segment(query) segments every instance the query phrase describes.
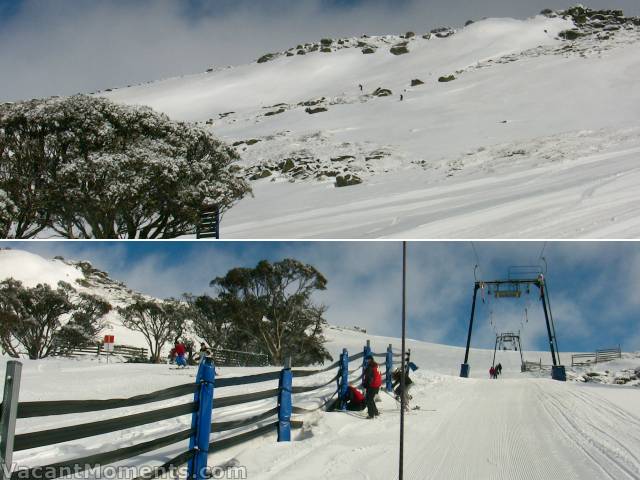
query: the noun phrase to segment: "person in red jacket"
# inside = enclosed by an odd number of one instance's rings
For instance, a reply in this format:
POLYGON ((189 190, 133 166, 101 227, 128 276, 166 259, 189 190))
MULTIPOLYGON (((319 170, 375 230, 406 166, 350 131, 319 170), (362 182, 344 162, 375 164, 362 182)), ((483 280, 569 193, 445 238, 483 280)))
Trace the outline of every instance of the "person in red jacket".
POLYGON ((346 406, 347 410, 354 411, 362 411, 366 406, 365 397, 361 391, 349 384, 346 397, 346 406))
POLYGON ((363 386, 366 390, 366 399, 365 397, 368 413, 368 418, 371 419, 380 414, 375 404, 375 397, 378 393, 382 382, 382 378, 378 368, 378 365, 370 354, 366 359, 367 361, 367 365, 365 369, 363 381, 363 386))
POLYGON ((185 358, 186 348, 185 344, 182 342, 176 342, 175 344, 176 364, 180 367, 187 367, 185 358))

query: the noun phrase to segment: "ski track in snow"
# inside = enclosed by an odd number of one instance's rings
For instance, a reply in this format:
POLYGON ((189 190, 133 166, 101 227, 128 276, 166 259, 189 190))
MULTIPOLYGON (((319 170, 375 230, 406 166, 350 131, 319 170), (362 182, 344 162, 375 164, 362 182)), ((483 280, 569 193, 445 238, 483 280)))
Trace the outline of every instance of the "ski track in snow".
POLYGON ((639 419, 604 399, 566 384, 558 384, 550 380, 500 380, 496 381, 480 381, 470 387, 452 415, 424 440, 430 447, 422 451, 415 447, 409 448, 408 479, 437 479, 441 478, 470 479, 476 478, 497 479, 537 479, 560 478, 589 479, 608 478, 615 479, 640 478, 640 460, 637 453, 640 449, 639 419))
POLYGON ((313 199, 304 201, 299 186, 286 184, 256 186, 256 199, 244 201, 228 214, 223 223, 223 235, 227 238, 348 238, 352 237, 425 238, 515 238, 630 237, 640 235, 639 204, 640 166, 637 161, 640 147, 588 156, 565 162, 550 162, 539 167, 461 181, 454 181, 420 188, 420 173, 416 172, 376 184, 351 187, 357 194, 327 191, 327 185, 306 185, 304 194, 313 199), (263 213, 260 220, 254 220, 256 206, 263 213), (285 209, 278 208, 283 198, 290 198, 285 209), (323 207, 313 208, 316 199, 323 207), (405 189, 398 188, 397 183, 404 183, 405 189))

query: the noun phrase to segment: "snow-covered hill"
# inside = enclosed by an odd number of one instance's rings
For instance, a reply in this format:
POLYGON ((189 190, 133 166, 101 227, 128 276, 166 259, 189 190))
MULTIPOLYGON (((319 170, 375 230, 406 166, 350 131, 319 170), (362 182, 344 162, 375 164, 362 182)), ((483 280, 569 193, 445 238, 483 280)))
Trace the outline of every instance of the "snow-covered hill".
POLYGON ((640 90, 636 80, 640 74, 640 19, 628 19, 613 11, 586 12, 577 9, 562 17, 552 12, 525 20, 491 18, 482 20, 455 31, 324 40, 260 58, 259 62, 100 93, 119 102, 148 105, 176 119, 202 122, 239 150, 246 175, 254 181, 255 198, 247 198, 225 216, 222 233, 226 238, 347 237, 626 237, 640 234, 637 185, 640 179, 636 160, 640 147, 640 90), (334 188, 338 184, 353 184, 346 188, 334 188))
POLYGON ((121 319, 117 312, 115 307, 124 307, 131 303, 135 295, 147 296, 129 289, 125 284, 111 278, 107 272, 100 271, 86 261, 72 261, 59 257, 52 259, 46 259, 41 256, 26 251, 13 249, 0 249, 0 281, 10 277, 22 282, 25 286, 33 287, 40 283, 49 285, 55 289, 59 281, 68 283, 79 292, 84 292, 99 296, 111 304, 113 308, 105 318, 105 327, 104 334, 114 335, 117 344, 148 348, 142 334, 126 328, 122 325, 121 319))

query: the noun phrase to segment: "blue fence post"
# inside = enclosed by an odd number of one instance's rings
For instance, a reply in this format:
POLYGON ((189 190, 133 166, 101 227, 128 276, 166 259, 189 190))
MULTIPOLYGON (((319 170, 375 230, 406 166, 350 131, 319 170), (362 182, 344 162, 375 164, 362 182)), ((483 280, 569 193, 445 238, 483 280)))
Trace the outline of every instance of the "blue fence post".
POLYGON ((392 345, 393 344, 389 344, 387 349, 386 356, 386 391, 391 392, 393 388, 392 383, 393 356, 392 345))
POLYGON ((340 374, 338 378, 338 383, 340 406, 340 410, 346 411, 346 399, 349 382, 348 378, 349 376, 349 358, 347 349, 343 347, 343 351, 340 357, 340 374))
POLYGON ((195 480, 205 480, 207 477, 207 467, 210 438, 215 376, 215 370, 212 359, 207 357, 200 363, 196 377, 196 381, 197 387, 194 396, 194 401, 198 407, 197 411, 192 414, 192 428, 193 432, 190 438, 189 446, 189 450, 196 449, 195 456, 190 459, 188 466, 188 478, 195 480))
POLYGON ((278 436, 277 441, 280 442, 291 441, 291 434, 292 394, 292 381, 291 358, 287 356, 283 370, 281 371, 279 383, 278 410, 278 436))
POLYGON ((364 382, 365 371, 367 366, 367 357, 372 354, 371 353, 370 340, 367 340, 363 351, 362 370, 361 381, 364 382))

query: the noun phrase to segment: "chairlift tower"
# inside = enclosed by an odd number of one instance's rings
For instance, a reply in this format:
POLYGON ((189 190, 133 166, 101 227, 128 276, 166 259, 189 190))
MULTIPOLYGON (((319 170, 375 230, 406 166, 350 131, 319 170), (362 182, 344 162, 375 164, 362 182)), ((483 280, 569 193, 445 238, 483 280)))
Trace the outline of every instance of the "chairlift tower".
POLYGON ((521 340, 520 336, 520 332, 515 333, 509 332, 504 333, 496 334, 496 340, 494 348, 494 352, 492 366, 496 367, 495 366, 495 362, 496 354, 497 350, 514 350, 520 352, 521 362, 521 372, 524 372, 526 369, 524 360, 523 356, 521 340))
POLYGON ((533 266, 515 266, 508 269, 508 278, 488 281, 475 280, 474 289, 464 362, 461 366, 460 377, 468 377, 470 368, 468 361, 478 291, 485 289, 496 298, 520 298, 523 293, 529 293, 532 286, 538 288, 539 296, 544 313, 550 351, 552 359, 552 379, 566 381, 565 367, 560 362, 555 329, 549 303, 548 292, 545 278, 541 268, 533 266))

